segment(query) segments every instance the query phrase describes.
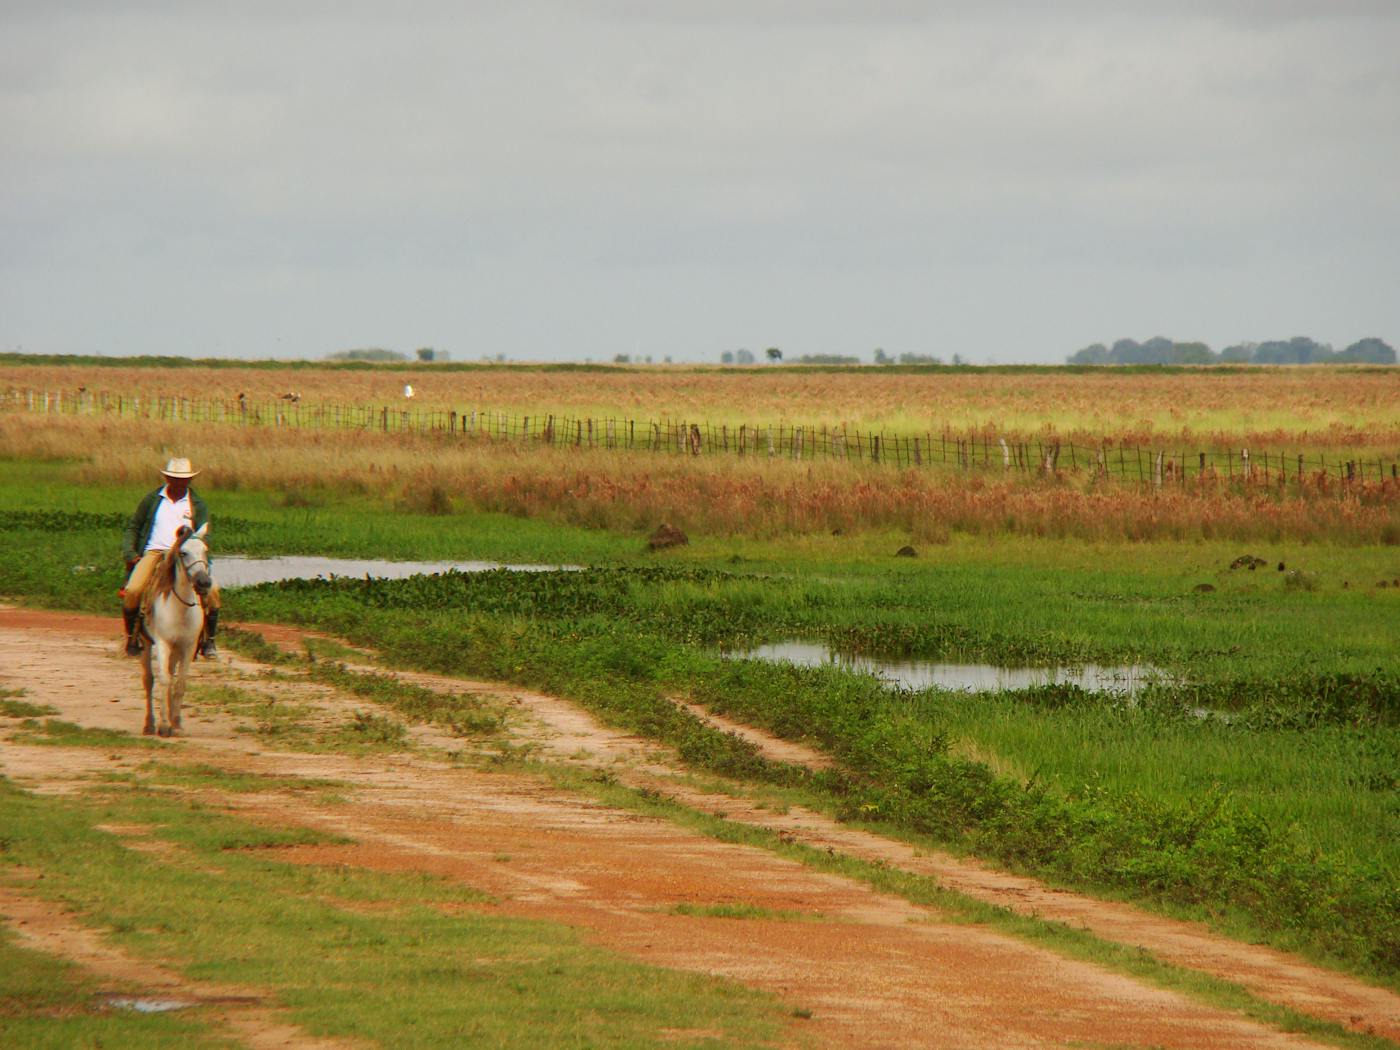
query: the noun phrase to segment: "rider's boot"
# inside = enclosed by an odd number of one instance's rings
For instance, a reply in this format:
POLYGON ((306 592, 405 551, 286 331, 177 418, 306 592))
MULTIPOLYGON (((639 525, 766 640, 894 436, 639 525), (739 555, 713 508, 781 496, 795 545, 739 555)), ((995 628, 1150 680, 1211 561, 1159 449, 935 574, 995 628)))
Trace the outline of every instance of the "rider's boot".
POLYGON ((139 656, 142 652, 140 637, 141 626, 140 628, 141 614, 139 609, 129 609, 123 608, 123 616, 126 635, 125 654, 129 656, 139 656))
POLYGON ((218 609, 206 611, 203 642, 199 654, 204 658, 214 658, 218 656, 218 652, 215 642, 219 613, 218 609))

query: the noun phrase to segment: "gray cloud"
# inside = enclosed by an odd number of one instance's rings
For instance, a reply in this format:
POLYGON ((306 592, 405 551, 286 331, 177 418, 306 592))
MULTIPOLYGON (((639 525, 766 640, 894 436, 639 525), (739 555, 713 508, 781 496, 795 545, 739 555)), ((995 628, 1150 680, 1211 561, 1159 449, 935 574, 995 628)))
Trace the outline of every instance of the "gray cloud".
POLYGON ((1398 338, 1395 172, 1400 156, 1400 21, 1393 3, 1106 4, 1027 4, 531 4, 298 6, 21 6, 8 11, 0 60, 0 160, 5 164, 0 345, 64 351, 318 354, 347 345, 442 345, 460 354, 600 358, 641 345, 654 354, 712 358, 735 345, 781 344, 793 351, 958 350, 976 359, 1056 360, 1086 341, 1159 332, 1217 343, 1303 332, 1342 343, 1369 333, 1398 338))

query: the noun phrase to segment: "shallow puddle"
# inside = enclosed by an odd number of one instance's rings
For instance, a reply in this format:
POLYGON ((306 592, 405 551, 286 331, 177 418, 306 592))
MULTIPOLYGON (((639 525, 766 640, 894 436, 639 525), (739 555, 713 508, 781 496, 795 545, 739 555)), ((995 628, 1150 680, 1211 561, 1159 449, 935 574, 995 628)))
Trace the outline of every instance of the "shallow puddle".
POLYGON ((119 1009, 129 1010, 140 1013, 159 1013, 185 1009, 195 1006, 194 1002, 181 1000, 125 997, 113 997, 106 1000, 107 1005, 119 1009))
POLYGON ((798 641, 788 641, 725 654, 729 657, 792 663, 801 666, 835 666, 872 675, 890 684, 916 690, 935 687, 940 689, 975 693, 1022 689, 1053 684, 1069 684, 1093 692, 1133 695, 1147 685, 1170 681, 1170 676, 1151 666, 1127 666, 1107 667, 1090 664, 1076 667, 1005 667, 984 664, 919 661, 892 661, 836 653, 823 644, 798 641))
POLYGON ((248 586, 291 579, 309 579, 339 577, 394 579, 452 571, 474 573, 502 569, 523 572, 577 570, 579 566, 530 564, 508 564, 484 561, 395 561, 304 556, 282 556, 270 558, 256 558, 231 555, 215 557, 213 575, 221 588, 248 586))

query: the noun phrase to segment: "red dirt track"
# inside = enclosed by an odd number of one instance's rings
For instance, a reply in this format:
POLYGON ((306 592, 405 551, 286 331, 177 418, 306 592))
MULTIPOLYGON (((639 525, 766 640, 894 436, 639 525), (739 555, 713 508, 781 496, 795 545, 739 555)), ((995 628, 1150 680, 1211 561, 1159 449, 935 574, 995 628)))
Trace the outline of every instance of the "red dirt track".
MULTIPOLYGON (((416 751, 366 757, 264 750, 225 715, 197 705, 183 736, 161 746, 157 759, 281 776, 333 778, 352 782, 349 803, 317 803, 272 792, 218 798, 252 820, 310 826, 347 836, 353 844, 285 850, 290 860, 434 873, 490 893, 501 913, 569 924, 597 944, 650 964, 717 975, 774 993, 805 1017, 791 1021, 791 1045, 967 1048, 1070 1047, 1290 1048, 1324 1045, 1094 964, 1077 961, 982 925, 970 924, 758 848, 722 843, 672 823, 609 807, 524 774, 461 767, 441 757, 441 748, 463 745, 427 730, 415 733, 416 751), (750 904, 772 918, 730 919, 676 913, 682 905, 750 904)), ((1069 923, 1172 962, 1232 980, 1261 996, 1346 1027, 1400 1041, 1400 996, 1272 950, 1232 942, 1199 927, 1061 891, 963 859, 921 851, 803 810, 775 813, 738 796, 710 794, 677 778, 679 764, 664 748, 608 730, 562 701, 505 685, 404 674, 407 679, 444 691, 491 693, 511 705, 510 733, 551 760, 607 768, 624 783, 659 791, 685 805, 781 832, 801 842, 938 878, 943 885, 1016 910, 1069 923)), ((142 708, 138 663, 120 657, 120 619, 0 607, 0 688, 24 688, 26 701, 54 706, 69 722, 139 733, 142 708)), ((85 777, 149 760, 92 749, 28 746, 0 740, 0 772, 27 790, 56 793, 80 789, 85 777)), ((248 660, 227 656, 193 666, 196 679, 207 682, 259 669, 248 660)), ((366 702, 314 689, 327 716, 345 716, 366 702)), ((14 925, 17 911, 44 909, 12 888, 0 896, 0 913, 14 925)), ((277 1017, 267 1018, 288 1046, 319 1046, 277 1017)), ((268 640, 296 648, 297 631, 260 626, 268 640)), ((252 1044, 247 1020, 229 1034, 252 1044)), ((801 760, 801 752, 786 744, 785 761, 801 760)))

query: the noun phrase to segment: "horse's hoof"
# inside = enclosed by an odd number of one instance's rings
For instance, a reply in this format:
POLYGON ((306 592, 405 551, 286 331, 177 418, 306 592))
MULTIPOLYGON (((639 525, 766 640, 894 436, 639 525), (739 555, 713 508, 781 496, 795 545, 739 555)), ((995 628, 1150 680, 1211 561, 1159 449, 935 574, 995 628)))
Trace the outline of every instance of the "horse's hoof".
POLYGON ((155 729, 153 725, 148 723, 143 728, 143 735, 155 735, 155 729))
POLYGON ((167 738, 171 736, 173 732, 171 726, 161 726, 158 731, 159 737, 167 738))

